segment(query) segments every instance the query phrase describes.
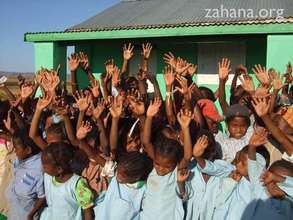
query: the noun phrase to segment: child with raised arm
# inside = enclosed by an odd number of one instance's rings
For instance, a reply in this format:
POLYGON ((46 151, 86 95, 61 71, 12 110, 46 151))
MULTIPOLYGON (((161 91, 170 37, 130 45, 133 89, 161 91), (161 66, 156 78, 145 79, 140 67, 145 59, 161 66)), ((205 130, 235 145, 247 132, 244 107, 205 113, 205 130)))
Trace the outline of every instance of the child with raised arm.
MULTIPOLYGON (((176 195, 177 179, 177 169, 180 170, 187 167, 187 165, 191 157, 191 149, 187 149, 188 145, 184 145, 184 155, 182 158, 182 148, 177 141, 164 137, 164 135, 158 134, 157 138, 153 145, 150 141, 151 127, 153 118, 159 111, 161 104, 161 99, 156 98, 148 107, 144 130, 143 144, 144 144, 146 152, 153 161, 154 167, 147 180, 146 192, 142 208, 141 219, 151 220, 156 218, 161 219, 183 219, 184 217, 183 205, 181 199, 176 195)), ((177 114, 179 122, 182 116, 188 117, 192 114, 188 112, 181 112, 177 114)))
MULTIPOLYGON (((118 139, 118 124, 122 111, 122 103, 118 101, 119 97, 115 97, 113 102, 110 108, 110 112, 112 117, 111 134, 110 133, 111 138, 110 142, 112 155, 111 161, 114 158, 117 162, 117 168, 114 166, 114 175, 110 177, 110 183, 108 189, 103 194, 99 194, 96 202, 95 213, 95 219, 101 219, 115 220, 120 219, 139 219, 139 212, 140 214, 142 200, 145 192, 145 181, 151 169, 151 162, 146 155, 136 151, 130 152, 126 152, 116 155, 116 151, 118 139)), ((98 155, 90 152, 89 146, 82 140, 81 146, 87 153, 90 159, 103 166, 109 162, 98 155)), ((81 139, 86 136, 86 134, 90 129, 88 122, 80 127, 77 133, 78 138, 81 139)))
POLYGON ((94 203, 94 197, 92 192, 87 183, 86 179, 75 174, 71 170, 71 165, 74 154, 72 145, 62 142, 56 142, 49 145, 42 153, 42 162, 44 173, 45 171, 44 178, 45 193, 47 205, 41 214, 40 219, 43 220, 59 219, 68 220, 87 219, 85 220, 93 219, 92 210, 94 203))
POLYGON ((252 185, 253 191, 254 189, 255 200, 250 203, 246 209, 243 215, 243 219, 258 219, 262 218, 267 219, 288 219, 288 220, 293 218, 293 202, 292 198, 293 194, 293 164, 287 161, 283 160, 276 161, 270 166, 268 170, 265 170, 265 167, 258 163, 257 164, 256 153, 258 146, 253 143, 253 140, 248 147, 248 175, 250 180, 253 184, 252 185))
MULTIPOLYGON (((245 210, 248 205, 252 202, 255 197, 254 195, 253 184, 250 179, 248 175, 248 169, 247 165, 248 157, 248 145, 242 149, 242 150, 238 152, 233 163, 234 165, 230 164, 225 161, 221 160, 216 160, 213 162, 209 161, 197 156, 198 167, 201 172, 211 175, 221 177, 219 190, 216 197, 214 205, 214 210, 212 215, 214 219, 242 219, 245 210)), ((265 132, 262 128, 260 132, 255 131, 250 141, 256 145, 263 145, 267 141, 265 132)), ((261 149, 257 155, 257 163, 264 167, 270 163, 267 159, 269 155, 265 148, 261 146, 261 149)))

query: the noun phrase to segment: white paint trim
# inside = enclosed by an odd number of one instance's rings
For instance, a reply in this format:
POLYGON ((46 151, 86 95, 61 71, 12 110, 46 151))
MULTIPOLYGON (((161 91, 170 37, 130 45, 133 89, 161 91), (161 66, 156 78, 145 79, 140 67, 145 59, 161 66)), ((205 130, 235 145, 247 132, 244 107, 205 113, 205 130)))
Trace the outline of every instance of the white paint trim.
MULTIPOLYGON (((219 78, 217 74, 199 74, 195 75, 197 76, 197 84, 200 85, 204 84, 211 85, 218 85, 219 83, 219 78)), ((232 80, 234 76, 234 74, 229 74, 229 77, 227 83, 226 81, 226 85, 230 85, 232 84, 232 80)), ((237 81, 237 85, 240 85, 240 83, 238 79, 237 81)))

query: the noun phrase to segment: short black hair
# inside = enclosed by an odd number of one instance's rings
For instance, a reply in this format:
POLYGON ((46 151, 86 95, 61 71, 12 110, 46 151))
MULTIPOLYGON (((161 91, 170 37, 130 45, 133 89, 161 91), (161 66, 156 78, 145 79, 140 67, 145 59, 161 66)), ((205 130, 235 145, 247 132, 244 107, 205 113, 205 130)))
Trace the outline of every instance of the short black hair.
POLYGON ((161 155, 163 157, 165 157, 176 160, 177 163, 180 162, 183 157, 183 149, 179 142, 176 140, 165 137, 161 132, 160 135, 157 136, 155 141, 154 143, 155 153, 157 153, 161 155))
MULTIPOLYGON (((256 149, 256 153, 257 153, 263 156, 266 162, 266 169, 269 166, 270 162, 270 156, 269 152, 265 146, 263 145, 259 146, 256 149)), ((249 146, 247 145, 243 148, 241 149, 243 150, 239 150, 243 153, 248 154, 248 150, 249 146)))
POLYGON ((272 163, 269 169, 278 168, 283 168, 287 170, 290 174, 290 176, 293 176, 293 163, 290 162, 282 159, 283 160, 279 160, 272 163))
POLYGON ((35 155, 39 153, 40 153, 40 149, 35 143, 29 136, 27 131, 22 129, 23 130, 17 129, 13 134, 12 138, 13 144, 19 143, 23 149, 30 148, 31 148, 31 155, 35 155))
POLYGON ((42 153, 48 157, 55 166, 60 166, 63 170, 63 174, 70 173, 72 172, 71 165, 72 165, 72 161, 74 157, 74 150, 73 146, 67 143, 63 142, 53 142, 55 143, 51 143, 42 153))
POLYGON ((152 163, 151 159, 144 154, 136 151, 131 151, 133 152, 129 152, 120 154, 117 161, 119 166, 123 166, 125 169, 125 173, 127 176, 132 178, 136 180, 136 181, 141 180, 146 180, 153 167, 152 168, 152 163))
POLYGON ((216 101, 216 99, 214 95, 214 92, 210 89, 206 87, 201 86, 200 88, 199 86, 199 89, 203 95, 204 97, 205 98, 210 100, 214 102, 216 101))
POLYGON ((250 126, 251 122, 250 118, 245 116, 234 115, 234 116, 227 117, 225 120, 228 125, 232 119, 233 120, 235 117, 241 117, 245 119, 247 126, 248 128, 250 126))

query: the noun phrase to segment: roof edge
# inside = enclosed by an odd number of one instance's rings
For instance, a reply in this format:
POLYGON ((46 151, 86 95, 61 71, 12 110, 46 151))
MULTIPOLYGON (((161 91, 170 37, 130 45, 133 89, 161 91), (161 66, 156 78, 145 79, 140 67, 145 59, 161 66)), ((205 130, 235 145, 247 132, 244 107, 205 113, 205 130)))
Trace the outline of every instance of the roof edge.
POLYGON ((293 33, 293 20, 285 22, 278 22, 272 23, 267 21, 262 23, 243 23, 215 24, 211 25, 203 24, 198 25, 186 24, 182 24, 182 26, 147 27, 130 29, 124 28, 125 29, 93 30, 67 31, 59 32, 44 32, 24 33, 24 40, 30 42, 60 41, 73 40, 109 39, 141 38, 156 37, 188 36, 211 35, 243 34, 270 34, 293 33))

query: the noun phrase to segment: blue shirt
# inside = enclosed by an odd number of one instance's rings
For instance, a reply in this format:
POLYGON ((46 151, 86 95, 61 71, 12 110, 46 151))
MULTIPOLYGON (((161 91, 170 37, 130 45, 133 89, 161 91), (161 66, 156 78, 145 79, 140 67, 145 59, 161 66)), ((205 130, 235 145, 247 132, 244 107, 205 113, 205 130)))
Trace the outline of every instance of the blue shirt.
POLYGON ((100 219, 111 220, 124 220, 129 219, 134 220, 138 220, 141 209, 141 205, 142 201, 145 191, 145 185, 137 189, 129 187, 125 184, 120 184, 117 180, 115 175, 111 181, 109 186, 105 194, 101 194, 98 199, 96 207, 94 208, 95 214, 95 219, 100 220, 100 219))
POLYGON ((184 218, 183 202, 182 201, 177 194, 177 167, 173 171, 163 176, 158 175, 154 168, 148 177, 147 182, 145 197, 143 201, 142 208, 141 219, 146 220, 180 220, 184 218))
POLYGON ((10 210, 8 214, 8 219, 17 219, 17 220, 26 218, 27 216, 33 208, 36 200, 45 196, 44 193, 43 177, 42 166, 40 156, 40 154, 38 154, 24 160, 16 160, 13 165, 13 177, 12 181, 8 187, 6 194, 7 199, 10 205, 10 210))

